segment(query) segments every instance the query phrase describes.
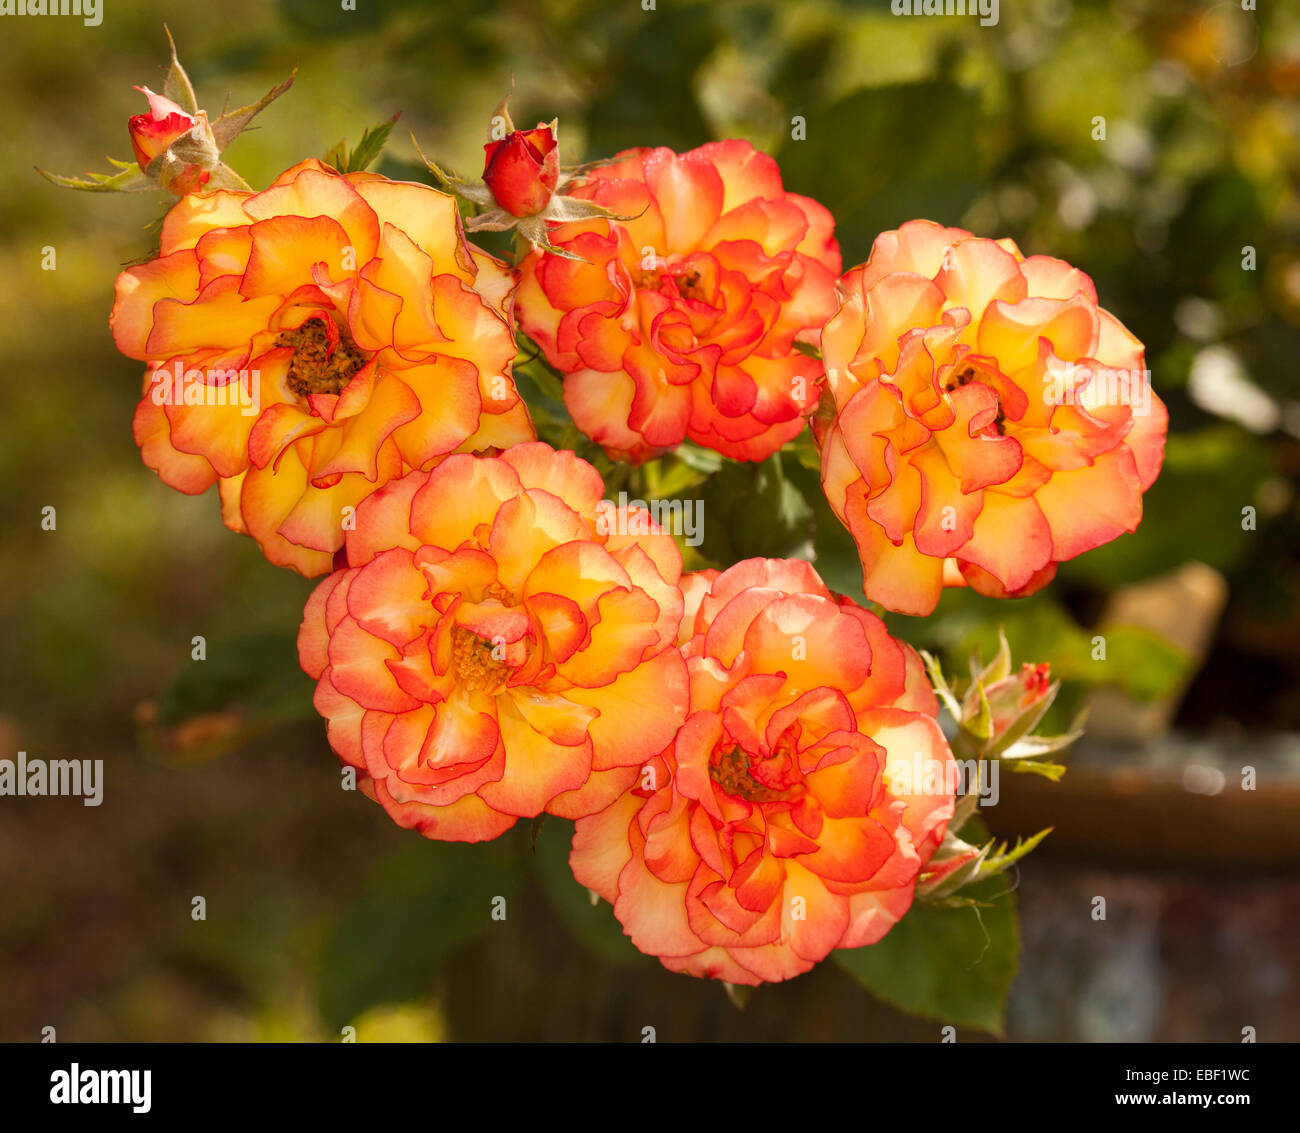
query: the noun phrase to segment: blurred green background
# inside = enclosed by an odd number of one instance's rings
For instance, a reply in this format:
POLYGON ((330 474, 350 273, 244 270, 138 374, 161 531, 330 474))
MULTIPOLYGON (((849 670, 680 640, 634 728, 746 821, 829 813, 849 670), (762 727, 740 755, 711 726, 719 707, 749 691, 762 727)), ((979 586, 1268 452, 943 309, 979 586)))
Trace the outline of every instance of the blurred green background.
MULTIPOLYGON (((648 13, 637 0, 359 0, 353 12, 330 0, 233 0, 219 7, 106 0, 102 26, 49 17, 6 20, 0 50, 5 149, 0 200, 5 266, 0 293, 10 378, 0 386, 0 483, 7 515, 0 561, 0 755, 106 760, 105 805, 89 810, 73 799, 0 800, 0 1040, 28 1040, 54 1025, 61 1039, 335 1039, 349 1022, 362 1038, 609 1038, 774 1038, 934 1038, 937 1027, 878 1006, 831 963, 786 987, 761 989, 741 1014, 716 986, 669 975, 635 953, 563 871, 563 824, 545 826, 532 853, 526 824, 493 850, 432 847, 394 828, 377 806, 343 792, 292 643, 309 582, 265 564, 253 543, 222 528, 215 500, 170 492, 141 463, 129 431, 140 367, 115 353, 107 327, 114 273, 151 249, 161 195, 95 196, 54 189, 31 166, 73 175, 129 154, 125 117, 145 109, 132 84, 162 87, 168 23, 204 107, 250 102, 298 65, 297 84, 225 156, 254 185, 401 110, 381 172, 415 178, 412 129, 427 153, 464 174, 479 173, 487 119, 514 77, 516 123, 559 118, 563 160, 592 159, 631 145, 689 146, 740 135, 779 157, 788 188, 817 197, 835 213, 846 266, 863 261, 877 232, 919 215, 1068 259, 1094 277, 1103 302, 1146 343, 1154 385, 1172 412, 1167 461, 1139 531, 1068 565, 1043 595, 1001 605, 953 591, 932 620, 893 619, 894 630, 958 663, 1005 623, 1017 660, 1049 661, 1069 681, 1057 712, 1064 721, 1100 685, 1164 707, 1164 721, 1107 758, 1136 762, 1172 717, 1178 733, 1238 746, 1300 729, 1300 194, 1300 9, 1193 0, 1005 0, 996 27, 963 17, 894 17, 882 2, 661 1, 648 13), (1131 614, 1186 563, 1205 563, 1209 598, 1172 619, 1131 614), (1113 647, 1109 663, 1094 663, 1090 641, 1103 621, 1113 647), (483 893, 507 897, 508 919, 491 922, 483 893), (206 638, 207 661, 190 660, 194 636, 206 638), (191 920, 193 896, 206 898, 207 920, 191 920), (1183 617, 1205 629, 1190 645, 1183 617)), ((1106 864, 1133 915, 1093 982, 1049 994, 1032 974, 1013 990, 1009 1037, 1179 1039, 1236 1035, 1240 1013, 1300 994, 1294 947, 1300 903, 1293 872, 1270 870, 1226 886, 1194 872, 1147 879, 1142 860, 1106 864), (1196 991, 1198 956, 1179 944, 1191 922, 1218 941, 1215 963, 1243 973, 1211 1002, 1196 991), (1251 960, 1232 950, 1242 933, 1278 948, 1251 960), (1134 1022, 1126 978, 1147 989, 1151 1009, 1134 1022)), ((776 465, 726 468, 700 492, 759 491, 775 518, 707 510, 705 556, 812 553, 833 587, 857 590, 852 546, 819 504, 813 476, 792 451, 776 465)), ((1024 869, 1025 973, 1059 967, 1071 948, 1098 951, 1060 893, 1098 891, 1087 847, 1053 860, 1049 842, 1024 869)), ((1284 742, 1274 778, 1284 791, 1300 764, 1284 742)))

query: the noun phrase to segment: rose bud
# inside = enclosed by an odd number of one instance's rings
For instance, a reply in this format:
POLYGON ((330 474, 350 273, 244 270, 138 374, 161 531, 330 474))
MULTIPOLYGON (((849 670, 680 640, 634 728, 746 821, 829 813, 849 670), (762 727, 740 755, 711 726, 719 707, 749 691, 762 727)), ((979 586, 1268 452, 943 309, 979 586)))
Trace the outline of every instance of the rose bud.
POLYGON ((540 123, 537 128, 529 131, 513 131, 501 140, 490 142, 484 146, 486 157, 483 179, 497 204, 507 212, 516 217, 532 216, 547 206, 558 183, 559 173, 557 142, 553 129, 540 123))
MULTIPOLYGON (((200 119, 187 113, 175 102, 144 87, 134 87, 148 97, 150 108, 149 113, 130 116, 128 123, 130 136, 135 156, 141 170, 147 173, 152 162, 165 155, 173 143, 188 135, 195 127, 201 125, 200 119)), ((176 190, 181 193, 199 188, 209 180, 210 174, 197 165, 187 165, 184 171, 174 176, 172 181, 184 181, 184 189, 177 183, 176 190)))
POLYGON ((1003 735, 1020 719, 1031 711, 1040 707, 1045 711, 1043 701, 1053 694, 1049 665, 1044 663, 1036 664, 1024 663, 1019 672, 997 681, 985 688, 985 695, 990 709, 992 724, 992 735, 996 737, 1003 735))

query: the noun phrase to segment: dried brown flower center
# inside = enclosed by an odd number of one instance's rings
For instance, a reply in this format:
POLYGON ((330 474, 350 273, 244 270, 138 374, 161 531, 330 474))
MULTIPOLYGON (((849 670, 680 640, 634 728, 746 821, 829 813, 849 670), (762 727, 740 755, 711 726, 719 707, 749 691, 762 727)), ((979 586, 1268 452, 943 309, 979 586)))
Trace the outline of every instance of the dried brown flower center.
POLYGON ((638 290, 659 291, 671 280, 675 285, 679 295, 685 298, 699 299, 704 298, 701 286, 704 277, 697 268, 688 268, 684 263, 666 260, 656 260, 653 267, 643 262, 630 272, 633 283, 638 290))
POLYGON ((499 641, 495 644, 459 624, 452 629, 452 666, 459 680, 469 689, 487 691, 499 687, 506 679, 510 670, 504 659, 504 643, 499 641))
POLYGON ((300 327, 282 332, 274 342, 277 347, 291 347, 294 352, 289 364, 287 385, 296 397, 304 399, 311 394, 339 394, 367 360, 367 356, 341 328, 338 333, 338 341, 332 344, 324 319, 318 317, 307 320, 300 327))
POLYGON ((975 366, 969 363, 961 367, 955 369, 949 376, 946 383, 946 388, 950 390, 964 386, 977 377, 978 373, 975 366))
POLYGON ((750 769, 750 758, 739 746, 727 751, 715 751, 710 761, 709 770, 710 778, 728 794, 752 802, 767 802, 778 801, 784 797, 784 793, 769 787, 755 779, 750 769))

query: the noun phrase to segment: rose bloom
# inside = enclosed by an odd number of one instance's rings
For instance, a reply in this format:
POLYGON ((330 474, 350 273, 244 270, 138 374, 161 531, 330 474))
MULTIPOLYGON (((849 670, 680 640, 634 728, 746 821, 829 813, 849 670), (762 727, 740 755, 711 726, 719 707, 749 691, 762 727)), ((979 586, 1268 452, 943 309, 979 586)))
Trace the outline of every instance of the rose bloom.
POLYGON ((553 244, 578 260, 536 250, 522 263, 518 307, 521 327, 542 347, 550 363, 565 374, 564 399, 576 425, 617 459, 646 460, 688 438, 738 460, 762 460, 795 436, 819 398, 821 365, 795 350, 795 340, 807 340, 835 310, 834 280, 842 264, 829 211, 811 199, 784 191, 776 162, 740 140, 709 143, 679 156, 666 148, 630 150, 591 172, 570 196, 595 202, 631 219, 562 224, 549 233, 553 244))
POLYGON ((271 561, 310 576, 329 570, 357 504, 386 481, 429 466, 445 454, 530 441, 533 426, 510 378, 515 349, 507 305, 512 278, 503 265, 467 244, 453 198, 430 188, 365 173, 339 174, 312 159, 287 170, 265 192, 220 191, 184 197, 163 220, 159 257, 119 275, 111 324, 121 352, 150 364, 133 427, 145 461, 170 486, 194 495, 218 481, 225 525, 253 536, 271 561))
POLYGON ((595 469, 572 453, 533 443, 508 448, 498 458, 455 454, 428 473, 414 472, 386 486, 362 503, 346 546, 348 566, 325 578, 308 601, 299 637, 300 663, 318 683, 314 704, 328 722, 329 740, 343 762, 357 769, 361 788, 403 826, 440 840, 475 841, 495 838, 521 818, 547 813, 572 818, 603 808, 635 781, 639 766, 670 742, 685 713, 686 673, 675 642, 682 611, 680 551, 642 509, 602 506, 603 483, 595 469))
MULTIPOLYGON (((189 114, 173 101, 152 91, 147 87, 135 87, 149 100, 149 113, 129 116, 128 127, 133 150, 141 171, 147 172, 152 161, 165 154, 171 145, 191 132, 195 127, 205 125, 199 118, 189 114)), ((198 191, 210 180, 211 174, 196 163, 184 165, 178 174, 170 175, 167 188, 178 195, 198 191)))
POLYGON ((485 168, 483 179, 497 204, 515 217, 531 216, 546 208, 557 186, 559 174, 557 142, 552 128, 540 124, 536 129, 528 131, 513 131, 504 138, 485 145, 485 168))
POLYGON ((687 602, 681 635, 690 679, 689 716, 672 744, 645 765, 636 786, 600 813, 577 822, 570 861, 576 879, 610 901, 632 943, 673 970, 743 984, 783 980, 805 972, 834 949, 865 946, 879 940, 910 907, 917 878, 943 839, 953 808, 953 758, 936 720, 937 704, 916 652, 889 636, 880 618, 829 592, 812 568, 804 562, 750 559, 725 572, 703 571, 682 580, 687 602))
POLYGON ((1012 242, 977 238, 963 230, 915 220, 877 238, 867 263, 848 272, 842 281, 843 305, 822 333, 823 356, 835 419, 819 426, 823 484, 831 506, 852 533, 860 554, 867 597, 897 611, 923 615, 934 610, 943 585, 968 584, 987 596, 1014 597, 1035 592, 1054 576, 1057 564, 1135 529, 1142 515, 1142 494, 1156 478, 1162 461, 1168 413, 1150 388, 1142 344, 1098 303, 1094 285, 1087 275, 1056 258, 1023 255, 1012 242))

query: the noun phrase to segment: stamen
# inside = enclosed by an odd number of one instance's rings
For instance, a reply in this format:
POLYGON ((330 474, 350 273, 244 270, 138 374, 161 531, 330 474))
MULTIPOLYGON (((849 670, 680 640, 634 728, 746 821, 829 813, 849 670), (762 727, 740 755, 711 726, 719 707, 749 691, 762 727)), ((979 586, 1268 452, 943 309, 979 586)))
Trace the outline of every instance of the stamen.
POLYGON ((341 329, 336 343, 332 348, 324 319, 317 317, 308 320, 297 328, 283 332, 276 339, 275 346, 293 348, 294 354, 289 365, 287 384, 296 397, 305 400, 309 394, 339 394, 368 359, 365 354, 341 329))
POLYGON ((780 801, 785 793, 766 786, 754 778, 750 770, 750 757, 738 746, 727 752, 715 751, 709 766, 709 777, 728 794, 752 802, 767 802, 780 801))
POLYGON ((459 625, 452 629, 452 663, 457 676, 469 689, 487 691, 496 689, 505 682, 511 668, 495 656, 493 643, 483 638, 467 628, 459 625))

